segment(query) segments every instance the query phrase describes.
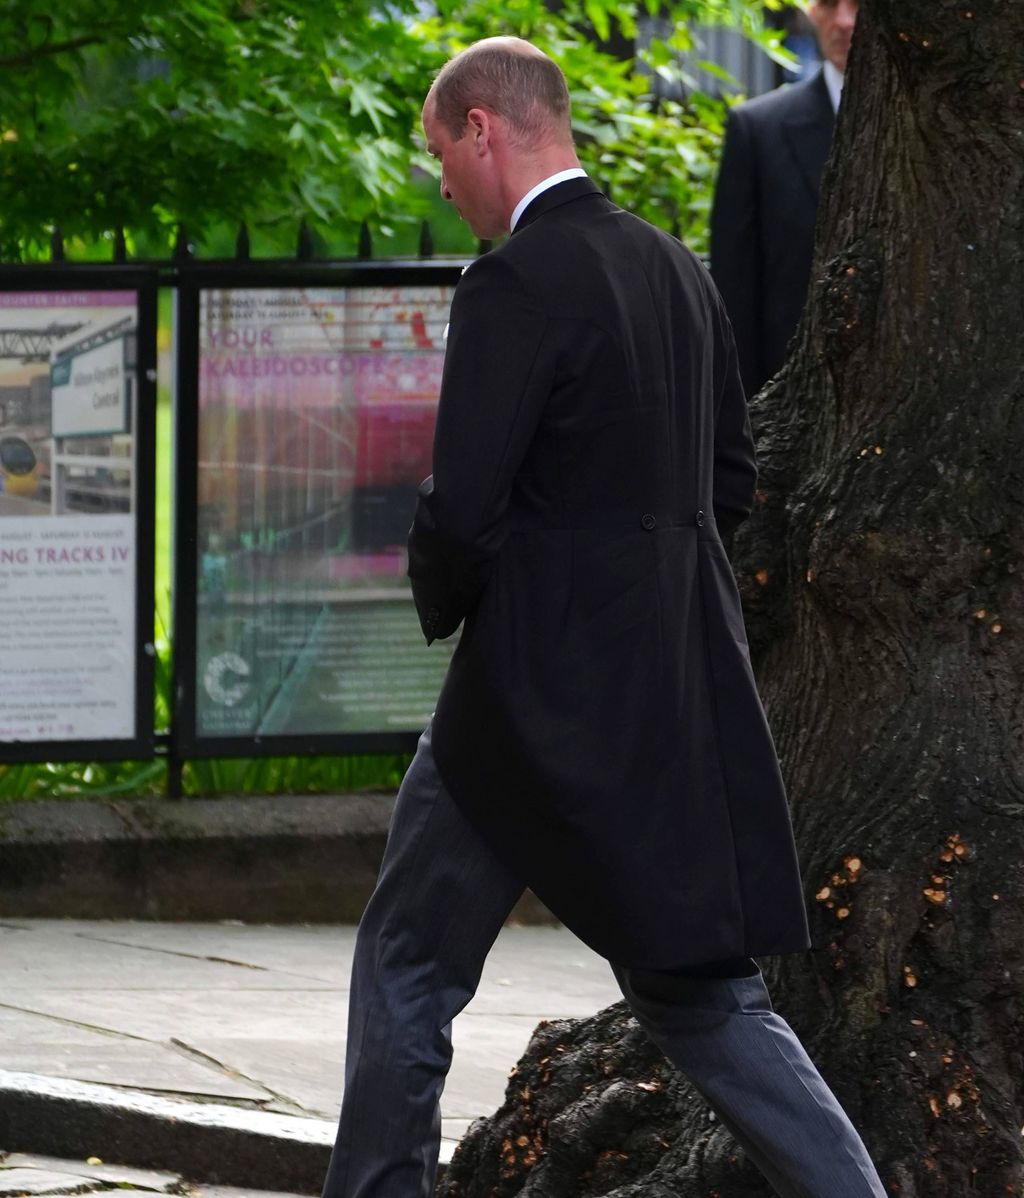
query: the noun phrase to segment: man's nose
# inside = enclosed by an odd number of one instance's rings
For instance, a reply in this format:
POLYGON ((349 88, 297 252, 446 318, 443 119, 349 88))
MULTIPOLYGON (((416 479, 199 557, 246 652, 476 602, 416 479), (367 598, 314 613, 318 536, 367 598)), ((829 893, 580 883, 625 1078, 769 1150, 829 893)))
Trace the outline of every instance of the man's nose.
POLYGON ((452 201, 452 196, 448 188, 447 182, 444 174, 442 170, 440 182, 440 193, 443 199, 447 201, 452 201))
POLYGON ((846 28, 852 30, 856 22, 858 11, 858 4, 857 0, 840 0, 837 9, 836 16, 839 23, 846 28))

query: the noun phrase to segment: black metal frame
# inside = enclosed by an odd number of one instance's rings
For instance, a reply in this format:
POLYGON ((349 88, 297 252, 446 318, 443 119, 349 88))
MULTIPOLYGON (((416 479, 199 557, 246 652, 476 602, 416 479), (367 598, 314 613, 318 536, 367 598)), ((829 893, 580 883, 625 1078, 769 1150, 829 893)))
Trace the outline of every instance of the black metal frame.
POLYGON ((133 431, 133 469, 135 473, 135 736, 129 739, 54 741, 0 741, 0 760, 6 763, 59 761, 144 760, 155 757, 153 636, 154 626, 156 408, 156 346, 158 271, 154 267, 139 265, 62 265, 4 266, 0 272, 0 292, 134 290, 138 296, 137 357, 137 421, 133 431))
POLYGON ((469 259, 320 262, 182 262, 175 271, 178 289, 176 413, 174 616, 171 761, 219 757, 407 752, 415 748, 418 732, 382 732, 238 737, 201 737, 196 734, 197 573, 198 465, 199 295, 202 289, 262 289, 367 286, 440 286, 456 283, 469 259))

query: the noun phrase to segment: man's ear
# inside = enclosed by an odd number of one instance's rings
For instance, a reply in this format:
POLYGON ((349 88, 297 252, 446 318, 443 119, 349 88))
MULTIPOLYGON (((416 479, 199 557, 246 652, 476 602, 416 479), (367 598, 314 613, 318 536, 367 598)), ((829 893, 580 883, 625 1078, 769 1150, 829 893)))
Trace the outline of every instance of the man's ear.
POLYGON ((490 143, 494 128, 494 118, 487 110, 480 108, 470 108, 466 116, 466 136, 471 138, 475 151, 482 156, 490 147, 490 143))

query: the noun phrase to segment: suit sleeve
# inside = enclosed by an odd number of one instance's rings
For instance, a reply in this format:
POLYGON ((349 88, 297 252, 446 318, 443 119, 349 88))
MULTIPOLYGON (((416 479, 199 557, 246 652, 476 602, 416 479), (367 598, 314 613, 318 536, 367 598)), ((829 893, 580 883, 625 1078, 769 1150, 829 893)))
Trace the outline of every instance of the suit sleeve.
POLYGON ((433 474, 421 485, 409 542, 409 573, 420 622, 427 642, 450 636, 477 603, 507 532, 505 517, 515 477, 526 454, 551 389, 553 366, 547 315, 497 252, 475 261, 458 284, 453 302, 433 451, 433 474))
POLYGON ((716 343, 715 348, 717 397, 715 426, 713 492, 714 513, 720 536, 727 537, 751 514, 756 494, 757 471, 756 456, 744 390, 740 376, 735 342, 727 315, 719 303, 716 315, 716 343))
POLYGON ((740 108, 729 114, 712 209, 710 234, 711 274, 725 303, 734 330, 742 380, 748 394, 754 394, 764 381, 760 326, 760 253, 758 220, 759 200, 754 146, 749 120, 740 108))

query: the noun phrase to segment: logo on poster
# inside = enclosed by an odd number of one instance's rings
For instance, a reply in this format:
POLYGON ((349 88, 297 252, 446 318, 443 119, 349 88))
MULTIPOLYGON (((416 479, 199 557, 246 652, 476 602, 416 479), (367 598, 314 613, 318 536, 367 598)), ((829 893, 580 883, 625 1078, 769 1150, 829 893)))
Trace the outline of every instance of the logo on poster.
POLYGON ((203 681, 207 693, 214 702, 232 708, 244 699, 250 688, 250 668, 245 659, 235 652, 229 651, 220 654, 209 661, 204 672, 203 681))

